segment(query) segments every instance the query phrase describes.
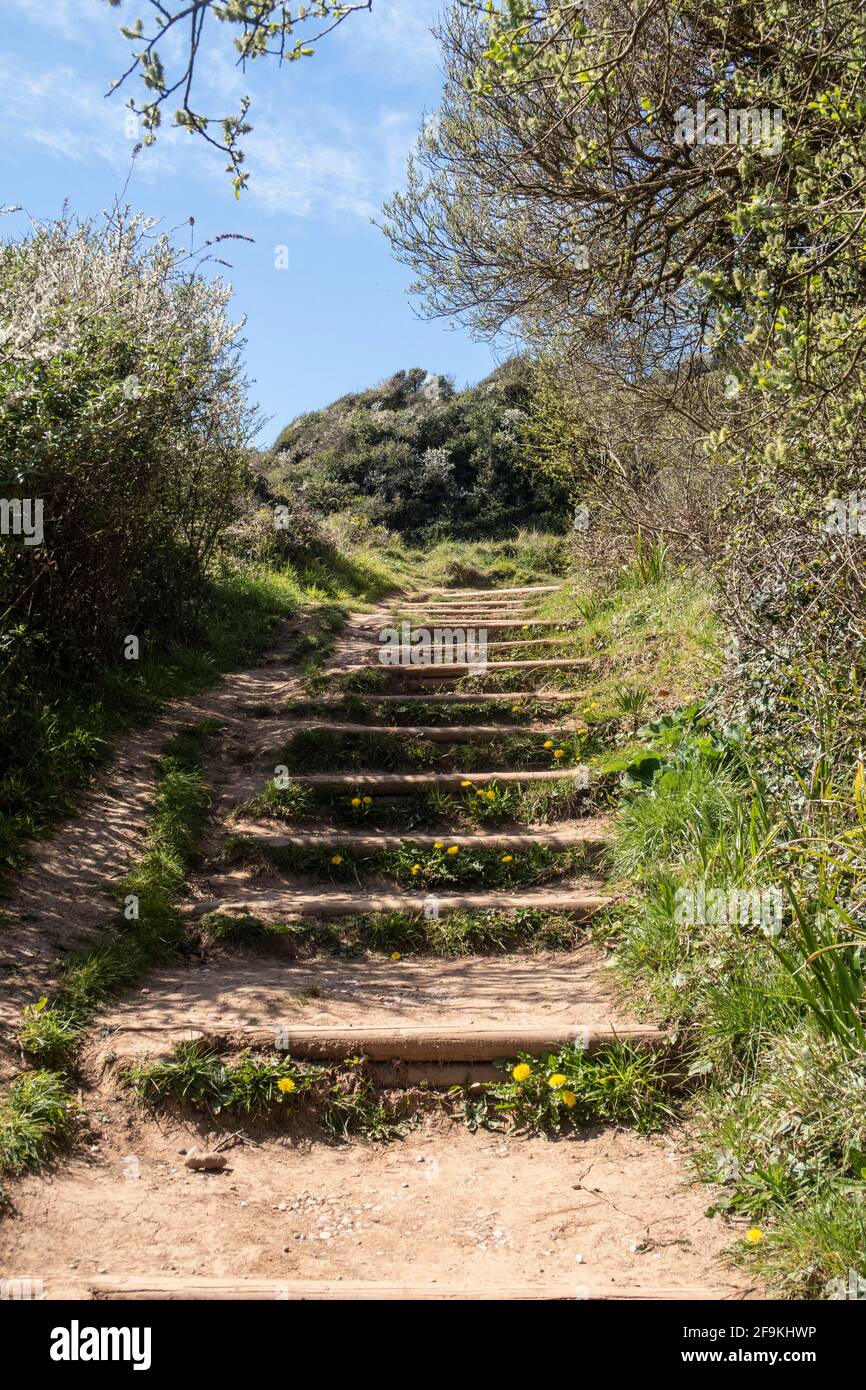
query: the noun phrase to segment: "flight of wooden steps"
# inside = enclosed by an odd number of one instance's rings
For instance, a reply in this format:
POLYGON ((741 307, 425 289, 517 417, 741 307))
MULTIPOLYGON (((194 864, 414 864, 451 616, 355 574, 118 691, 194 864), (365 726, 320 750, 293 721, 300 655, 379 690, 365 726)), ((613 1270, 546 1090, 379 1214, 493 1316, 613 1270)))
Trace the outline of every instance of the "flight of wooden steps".
MULTIPOLYGON (((554 783, 590 793, 587 766, 533 769, 381 771, 363 767, 344 770, 290 772, 293 787, 373 797, 371 816, 349 827, 291 825, 269 819, 267 808, 241 814, 225 826, 239 869, 229 874, 225 865, 208 877, 207 888, 188 909, 195 918, 234 918, 242 932, 245 919, 269 925, 399 913, 418 918, 424 915, 548 913, 582 922, 608 906, 614 899, 585 869, 567 871, 571 877, 534 886, 506 886, 462 892, 453 882, 439 890, 390 888, 374 865, 379 855, 410 848, 421 857, 454 849, 463 853, 501 849, 517 856, 536 847, 552 851, 554 876, 558 857, 578 848, 591 856, 604 850, 608 831, 596 816, 574 822, 573 801, 568 802, 569 824, 466 829, 386 832, 375 825, 377 799, 407 798, 423 793, 518 788, 554 783), (314 868, 281 869, 280 851, 347 852, 357 881, 349 887, 314 868), (242 851, 261 851, 272 864, 254 858, 244 867, 242 851), (373 883, 364 883, 367 859, 381 876, 373 883)), ((334 1058, 356 1054, 399 1070, 413 1064, 486 1065, 503 1056, 554 1050, 577 1037, 576 1027, 539 1018, 532 1026, 507 1022, 507 1000, 503 1000, 504 1022, 499 1029, 464 1023, 447 1027, 421 1016, 410 1026, 376 1030, 311 1023, 289 1037, 290 1055, 334 1058)), ((446 684, 470 668, 464 663, 448 668, 382 667, 367 663, 328 668, 333 675, 372 669, 396 676, 419 675, 433 688, 424 694, 372 693, 349 697, 371 707, 370 723, 319 718, 280 722, 266 731, 269 748, 309 729, 340 740, 417 739, 448 745, 492 740, 522 732, 521 724, 435 724, 389 725, 374 716, 379 704, 508 703, 519 707, 528 701, 554 706, 581 699, 580 691, 452 692, 446 684)), ((537 603, 557 587, 525 588, 510 597, 494 592, 435 596, 436 611, 480 612, 483 597, 493 608, 518 601, 528 623, 537 623, 537 603)), ((531 660, 487 662, 487 670, 517 672, 584 667, 585 658, 551 657, 531 660)), ((668 1040, 663 1030, 633 1023, 615 1035, 639 1045, 664 1046, 668 1040)), ((614 1037, 605 1005, 580 1033, 589 1047, 614 1037)), ((404 596, 394 606, 427 611, 434 595, 404 596)), ((321 713, 346 700, 331 693, 305 702, 321 713)), ((252 1047, 258 1038, 253 1029, 234 1041, 252 1047)))

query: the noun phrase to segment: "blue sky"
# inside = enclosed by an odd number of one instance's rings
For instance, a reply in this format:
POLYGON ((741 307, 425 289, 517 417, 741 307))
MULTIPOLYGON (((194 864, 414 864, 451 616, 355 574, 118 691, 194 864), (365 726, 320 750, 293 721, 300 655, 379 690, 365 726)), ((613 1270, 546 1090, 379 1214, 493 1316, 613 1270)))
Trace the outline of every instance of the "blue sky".
MULTIPOLYGON (((269 443, 288 419, 387 376, 399 367, 417 366, 454 375, 459 386, 480 379, 496 363, 489 345, 473 342, 463 329, 419 320, 405 291, 411 274, 393 260, 385 236, 370 223, 387 195, 400 185, 422 114, 436 108, 441 80, 436 43, 428 31, 442 0, 374 0, 373 13, 353 16, 308 59, 279 69, 271 60, 254 63, 244 75, 235 70, 224 26, 214 26, 223 42, 203 55, 198 106, 219 116, 236 108, 239 95, 250 94, 255 131, 245 142, 251 187, 237 202, 222 159, 197 139, 166 127, 154 147, 140 152, 129 180, 125 200, 171 229, 194 217, 196 245, 221 233, 242 233, 255 243, 230 243, 221 250, 232 269, 219 271, 235 286, 234 316, 246 316, 246 358, 253 394, 271 420, 262 430, 261 443, 269 443), (277 247, 288 250, 288 270, 275 269, 277 247)), ((127 0, 116 10, 99 0, 0 0, 0 111, 5 138, 0 149, 0 205, 18 204, 40 221, 58 214, 65 198, 79 217, 96 214, 113 203, 128 179, 132 144, 124 100, 142 96, 138 81, 107 100, 103 93, 129 62, 129 47, 117 28, 149 10, 140 0, 127 0)), ((4 237, 25 225, 23 213, 2 219, 4 237)))

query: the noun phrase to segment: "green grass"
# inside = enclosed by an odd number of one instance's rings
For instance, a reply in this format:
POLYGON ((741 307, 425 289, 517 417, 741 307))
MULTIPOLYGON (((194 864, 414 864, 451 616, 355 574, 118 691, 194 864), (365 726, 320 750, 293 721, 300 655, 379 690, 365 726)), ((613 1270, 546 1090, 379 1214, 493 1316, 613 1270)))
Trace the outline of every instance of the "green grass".
POLYGON ((382 1141, 402 1136, 424 1108, 442 1110, 472 1126, 554 1136, 593 1122, 629 1126, 645 1134, 659 1130, 672 1115, 665 1059, 654 1053, 615 1044, 590 1057, 572 1047, 541 1060, 524 1055, 504 1064, 504 1081, 486 1085, 481 1096, 469 1096, 460 1086, 441 1096, 421 1088, 396 1094, 379 1089, 374 1076, 359 1057, 323 1066, 246 1052, 230 1058, 205 1042, 180 1043, 169 1059, 122 1065, 116 1073, 120 1087, 132 1091, 138 1103, 153 1110, 188 1109, 206 1114, 230 1127, 244 1121, 288 1125, 300 1118, 312 1118, 326 1133, 344 1138, 355 1134, 382 1141))
POLYGON ((567 542, 564 537, 523 529, 512 539, 471 542, 443 541, 436 545, 424 559, 424 583, 439 587, 472 588, 520 587, 536 584, 556 583, 568 566, 567 542))
POLYGON ((585 925, 563 913, 525 909, 511 912, 489 911, 444 914, 440 919, 426 918, 421 911, 354 915, 341 919, 338 925, 329 920, 267 924, 254 917, 230 917, 214 913, 201 919, 200 928, 204 945, 279 951, 292 958, 324 953, 339 956, 356 956, 366 951, 391 955, 394 951, 455 957, 530 949, 536 950, 573 949, 585 939, 585 925))
POLYGON ((126 901, 131 894, 137 899, 138 919, 126 920, 122 915, 115 931, 105 944, 76 954, 64 964, 56 991, 25 1009, 19 1038, 23 1051, 37 1069, 19 1076, 0 1101, 0 1171, 19 1171, 22 1166, 39 1166, 66 1137, 73 1094, 68 1080, 83 1034, 101 1003, 142 979, 153 965, 173 957, 187 942, 175 904, 184 882, 187 859, 195 843, 208 802, 199 765, 203 741, 215 727, 203 722, 184 731, 172 739, 160 761, 160 772, 143 856, 125 878, 120 891, 126 901))
POLYGON ((297 782, 280 789, 271 780, 261 794, 238 807, 235 815, 269 817, 292 825, 327 818, 339 824, 365 828, 373 817, 377 826, 386 824, 408 831, 425 828, 446 833, 449 828, 470 827, 488 824, 515 825, 542 824, 586 814, 602 791, 601 786, 591 793, 579 784, 580 779, 541 780, 519 788, 496 783, 495 778, 475 780, 460 792, 434 789, 424 793, 392 798, 373 796, 362 788, 343 790, 315 788, 297 782))
POLYGON ((486 1090, 486 1120, 493 1124, 498 1115, 508 1116, 509 1125, 521 1132, 550 1136, 590 1123, 625 1125, 646 1134, 663 1128, 674 1114, 669 1092, 671 1077, 666 1059, 657 1052, 616 1044, 592 1055, 570 1046, 542 1059, 523 1054, 503 1065, 508 1076, 486 1090))
MULTIPOLYGON (((13 1081, 0 1097, 0 1174, 14 1175, 39 1166, 69 1137, 76 1106, 75 1097, 63 1075, 49 1070, 32 1070, 24 1073, 13 1081)), ((0 1199, 4 1192, 0 1186, 0 1199)))
POLYGON ((527 733, 505 731, 497 738, 456 743, 446 743, 411 735, 401 736, 376 732, 351 734, 314 729, 298 730, 278 757, 291 772, 348 771, 355 769, 397 771, 449 770, 455 768, 468 771, 539 769, 574 766, 583 763, 593 747, 585 735, 573 732, 556 733, 556 726, 552 724, 548 732, 527 733))
POLYGON ((862 1239, 866 1206, 866 1117, 864 1093, 862 934, 849 910, 866 815, 852 815, 857 796, 847 791, 847 831, 840 832, 842 793, 814 793, 800 824, 792 813, 791 782, 772 792, 751 764, 749 743, 735 731, 719 731, 701 714, 658 722, 641 732, 645 757, 631 757, 632 776, 623 773, 623 801, 613 824, 612 869, 636 889, 632 903, 609 914, 600 933, 615 952, 616 977, 625 996, 657 1019, 675 1022, 687 1042, 690 1071, 699 1089, 691 1105, 699 1174, 715 1188, 712 1210, 750 1221, 754 1243, 739 1242, 731 1253, 788 1297, 829 1297, 833 1281, 866 1278, 862 1239), (682 893, 698 886, 723 904, 745 891, 774 889, 786 910, 773 930, 729 912, 696 920, 682 911, 682 893), (832 901, 841 907, 835 917, 823 911, 832 901))
POLYGON ((261 866, 273 865, 281 871, 312 876, 316 881, 357 887, 365 875, 387 876, 403 887, 417 889, 469 887, 495 889, 533 886, 592 871, 593 858, 581 846, 561 849, 545 846, 509 847, 506 841, 501 847, 456 847, 456 853, 449 853, 448 837, 443 837, 441 849, 417 846, 407 839, 398 849, 370 854, 337 846, 325 850, 309 847, 267 847, 250 838, 238 836, 228 838, 221 856, 224 862, 261 866))
POLYGON ((156 1110, 174 1106, 200 1111, 234 1125, 239 1120, 289 1123, 299 1114, 313 1117, 326 1133, 344 1138, 354 1134, 381 1141, 396 1138, 405 1132, 413 1117, 405 1098, 380 1095, 360 1059, 350 1059, 338 1065, 314 1066, 285 1058, 259 1057, 247 1052, 229 1060, 204 1043, 180 1043, 170 1059, 122 1066, 117 1073, 120 1087, 131 1090, 140 1104, 156 1110))
POLYGON ((558 621, 572 620, 581 610, 585 620, 578 634, 583 653, 594 658, 598 668, 588 708, 616 712, 618 686, 648 686, 651 694, 646 713, 684 703, 706 692, 708 685, 722 669, 721 632, 713 613, 710 587, 700 573, 672 571, 669 565, 663 576, 653 583, 635 585, 623 576, 566 577, 562 591, 545 596, 537 616, 558 621))

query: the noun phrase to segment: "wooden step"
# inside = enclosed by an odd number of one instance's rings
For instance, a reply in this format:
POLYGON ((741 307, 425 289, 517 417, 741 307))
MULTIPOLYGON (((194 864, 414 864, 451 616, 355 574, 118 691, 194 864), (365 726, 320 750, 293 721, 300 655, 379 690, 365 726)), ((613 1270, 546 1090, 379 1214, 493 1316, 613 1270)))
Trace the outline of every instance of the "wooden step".
MULTIPOLYGON (((437 704, 518 703, 524 699, 543 703, 572 702, 587 699, 587 691, 574 690, 566 691, 561 690, 540 692, 533 689, 517 692, 497 692, 481 693, 459 692, 421 694, 358 694, 311 697, 297 702, 305 705, 313 703, 323 707, 334 705, 343 706, 347 698, 371 705, 386 704, 437 704)), ((501 726, 519 731, 522 726, 501 726)), ((371 729, 385 726, 370 725, 371 729)))
POLYGON ((437 789, 460 790, 463 782, 468 781, 476 788, 488 788, 495 784, 506 787, 535 782, 556 781, 576 781, 588 784, 588 767, 581 765, 573 768, 542 770, 475 771, 471 772, 451 771, 408 773, 399 773, 364 771, 350 772, 322 772, 293 775, 290 779, 292 783, 310 787, 342 789, 350 792, 355 789, 386 795, 410 795, 418 791, 437 789))
POLYGON ((535 616, 533 612, 522 610, 513 612, 499 608, 491 610, 465 609, 448 611, 423 609, 403 609, 393 613, 393 625, 405 621, 421 627, 441 626, 484 627, 489 621, 498 620, 512 621, 514 625, 519 625, 535 616))
POLYGON ((482 598, 542 593, 558 592, 562 590, 562 585, 540 585, 514 588, 484 589, 463 588, 459 589, 433 588, 414 592, 405 596, 408 601, 421 600, 432 597, 455 598, 482 598))
MULTIPOLYGON (((273 1025, 197 1026, 194 1018, 185 1026, 186 1041, 205 1040, 222 1050, 278 1050, 297 1060, 342 1061, 348 1057, 362 1057, 371 1063, 439 1065, 461 1063, 470 1065, 511 1059, 522 1053, 542 1057, 570 1046, 591 1054, 617 1043, 634 1047, 674 1050, 674 1041, 670 1033, 651 1024, 614 1024, 606 1020, 586 1024, 562 1020, 494 1025, 465 1022, 450 1024, 424 1023, 373 1025, 285 1023, 277 1016, 273 1025)), ((147 1025, 135 1029, 136 1038, 148 1036, 147 1025)), ((132 1059, 124 1052, 124 1061, 132 1059)))
MULTIPOLYGON (((569 620, 541 619, 532 618, 511 620, 507 619, 491 619, 485 618, 475 626, 481 626, 487 631, 508 630, 526 628, 556 628, 565 631, 575 631, 582 625, 578 622, 569 620)), ((422 622, 411 622, 409 628, 410 633, 431 626, 422 622)))
POLYGON ((533 1025, 492 1026, 463 1023, 448 1025, 419 1022, 406 1025, 367 1026, 279 1024, 277 1028, 244 1030, 241 1034, 231 1033, 231 1044, 246 1047, 274 1046, 277 1036, 279 1049, 295 1059, 341 1060, 351 1056, 362 1056, 372 1061, 453 1062, 492 1061, 514 1057, 521 1053, 537 1056, 556 1052, 568 1045, 592 1053, 619 1041, 637 1047, 663 1047, 671 1045, 671 1036, 657 1026, 641 1024, 624 1024, 615 1029, 609 1023, 568 1025, 561 1020, 533 1025))
MULTIPOLYGON (((516 639, 505 641, 484 642, 486 652, 526 647, 557 646, 569 639, 563 634, 557 637, 516 639)), ((429 649, 437 653, 446 652, 450 653, 467 645, 470 650, 476 649, 478 644, 482 639, 477 636, 464 640, 446 641, 442 639, 430 642, 429 649)), ((385 648, 391 656, 397 655, 401 657, 416 655, 421 648, 421 644, 385 648)), ((377 647, 381 646, 377 638, 371 637, 371 645, 377 647)), ((426 642, 423 649, 427 648, 426 642)))
POLYGON ((534 597, 514 595, 503 595, 495 593, 485 594, 475 594, 430 596, 425 598, 415 596, 393 599, 389 606, 402 609, 413 607, 440 608, 445 610, 461 607, 469 608, 473 607, 482 608, 500 606, 504 608, 529 608, 535 606, 534 597))
POLYGON ((474 601, 462 600, 452 603, 431 601, 426 603, 399 603, 388 606, 390 611, 401 613, 441 613, 445 615, 459 613, 489 613, 498 611, 507 616, 523 613, 530 615, 537 612, 537 606, 520 601, 505 601, 483 600, 474 601))
MULTIPOLYGON (((589 1283, 567 1280, 529 1280, 481 1284, 477 1281, 416 1283, 399 1280, 314 1280, 154 1275, 103 1276, 87 1279, 83 1285, 93 1299, 115 1301, 359 1301, 684 1301, 740 1301, 749 1290, 735 1285, 694 1285, 660 1284, 651 1279, 639 1284, 594 1278, 589 1283)), ((50 1284, 69 1285, 68 1275, 61 1280, 47 1280, 50 1298, 50 1284)))
MULTIPOLYGON (((495 724, 479 725, 423 725, 419 726, 401 725, 375 725, 324 721, 314 722, 305 720, 296 724, 279 726, 268 730, 269 744, 284 741, 296 733, 313 731, 336 736, 344 735, 362 737, 379 736, 405 738, 422 738, 432 742, 457 743, 492 739, 519 734, 537 734, 540 739, 551 733, 547 725, 516 727, 512 725, 495 724)), ((556 734, 563 735, 574 732, 580 727, 571 721, 556 725, 556 734)))
POLYGON ((491 671, 565 669, 588 667, 592 661, 586 657, 568 658, 532 658, 515 661, 480 661, 471 663, 461 662, 434 664, 390 664, 371 662, 327 668, 325 675, 344 675, 357 674, 369 671, 381 671, 391 674, 399 674, 416 679, 459 679, 467 675, 491 671))
POLYGON ((510 850, 526 850, 539 846, 555 849, 565 849, 574 847, 601 848, 610 841, 610 832, 600 822, 588 820, 586 825, 578 824, 565 830, 501 831, 451 834, 420 832, 407 832, 403 834, 331 830, 305 833, 289 833, 276 828, 269 822, 233 822, 230 834, 244 837, 268 848, 342 849, 367 855, 411 846, 420 849, 432 849, 437 844, 456 845, 463 849, 490 849, 506 847, 510 850))
MULTIPOLYGON (((282 891, 251 886, 240 900, 218 898, 196 902, 193 907, 194 916, 216 913, 239 917, 248 916, 271 922, 280 922, 290 917, 329 917, 391 912, 423 913, 426 902, 435 897, 439 916, 455 912, 494 911, 508 912, 529 909, 566 912, 584 917, 602 909, 613 901, 611 897, 577 888, 508 890, 458 894, 413 894, 394 892, 353 892, 337 893, 317 889, 282 891)), ((231 890, 244 892, 243 888, 232 883, 231 890)))
POLYGON ((519 647, 532 647, 556 645, 568 639, 563 635, 556 637, 515 639, 504 641, 487 642, 487 650, 495 650, 519 647))
POLYGON ((523 604, 478 604, 436 605, 401 605, 391 611, 402 614, 437 614, 446 616, 470 614, 482 615, 489 614, 498 616, 503 615, 507 617, 518 615, 532 616, 536 610, 523 604))

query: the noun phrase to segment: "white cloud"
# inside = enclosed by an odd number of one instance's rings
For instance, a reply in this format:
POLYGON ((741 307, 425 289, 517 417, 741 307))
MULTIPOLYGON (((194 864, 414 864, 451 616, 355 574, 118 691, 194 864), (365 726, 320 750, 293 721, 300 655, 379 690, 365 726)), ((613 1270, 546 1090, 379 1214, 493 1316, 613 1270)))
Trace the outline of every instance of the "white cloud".
POLYGON ((424 79, 435 79, 438 69, 438 46, 430 30, 444 7, 445 0, 373 0, 372 12, 350 16, 336 32, 339 42, 364 66, 389 83, 415 84, 424 79))
POLYGON ((300 217, 349 213, 366 220, 378 213, 382 201, 400 177, 415 134, 415 114, 386 110, 365 121, 353 121, 329 107, 284 114, 280 120, 260 119, 248 143, 248 164, 252 171, 249 196, 272 211, 300 217))
MULTIPOLYGON (((340 49, 317 54, 311 83, 292 84, 292 75, 264 60, 244 73, 235 67, 230 46, 212 41, 201 55, 199 107, 218 117, 236 109, 241 95, 248 90, 253 97, 253 132, 243 141, 250 178, 246 199, 272 212, 303 218, 352 216, 366 221, 377 214, 383 200, 402 180, 406 159, 417 137, 418 117, 411 97, 402 110, 404 91, 394 92, 395 81, 436 62, 436 45, 427 31, 439 0, 374 0, 374 12, 354 14, 326 43, 339 39, 340 49), (355 75, 362 61, 372 82, 355 75)), ((37 160, 66 165, 110 166, 119 190, 129 174, 132 148, 141 135, 127 126, 131 119, 126 103, 131 95, 140 96, 137 80, 106 99, 109 78, 117 75, 116 55, 127 58, 127 45, 116 34, 118 12, 93 0, 56 0, 52 8, 37 0, 6 0, 22 14, 60 35, 101 37, 98 60, 69 44, 46 39, 36 53, 0 55, 0 120, 18 135, 14 147, 0 148, 0 162, 31 147, 37 160)), ((167 180, 228 186, 224 157, 200 140, 173 127, 168 110, 155 145, 138 153, 133 186, 167 180)), ((141 7, 141 0, 129 0, 124 17, 141 7)))
POLYGON ((98 36, 98 27, 102 22, 111 27, 111 11, 107 5, 97 7, 92 0, 51 0, 47 4, 42 0, 6 0, 6 4, 27 22, 70 41, 86 41, 98 36))

